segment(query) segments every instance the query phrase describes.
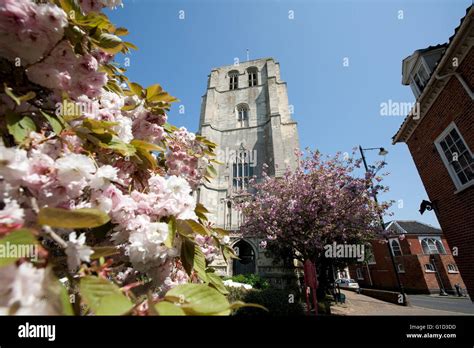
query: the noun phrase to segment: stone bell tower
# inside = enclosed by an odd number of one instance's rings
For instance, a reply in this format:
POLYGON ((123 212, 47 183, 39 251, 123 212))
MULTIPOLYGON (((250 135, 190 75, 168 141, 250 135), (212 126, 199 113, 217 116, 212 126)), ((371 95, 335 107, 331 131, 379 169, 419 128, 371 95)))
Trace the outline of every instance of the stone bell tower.
POLYGON ((240 239, 238 231, 243 219, 240 212, 234 209, 230 199, 243 189, 247 190, 249 179, 254 176, 258 179, 262 177, 263 165, 268 165, 267 172, 270 176, 281 176, 288 167, 294 169, 298 163, 294 152, 299 146, 297 123, 291 118, 292 108, 288 103, 287 87, 285 82, 280 79, 280 65, 272 58, 264 58, 213 69, 208 79, 207 91, 202 98, 199 133, 217 144, 217 159, 224 164, 216 166, 217 175, 211 182, 201 186, 198 195, 198 200, 210 210, 209 219, 219 227, 232 231, 233 242, 241 252, 241 262, 235 262, 224 273, 261 273, 266 268, 262 264, 263 253, 256 239, 240 239))

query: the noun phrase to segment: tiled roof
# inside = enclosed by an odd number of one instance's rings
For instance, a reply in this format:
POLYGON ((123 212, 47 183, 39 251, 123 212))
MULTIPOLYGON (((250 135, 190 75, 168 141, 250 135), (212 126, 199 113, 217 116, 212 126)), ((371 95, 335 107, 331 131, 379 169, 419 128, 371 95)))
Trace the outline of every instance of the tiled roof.
POLYGON ((428 235, 442 235, 442 230, 433 226, 417 221, 411 220, 395 220, 390 223, 386 224, 388 228, 391 224, 390 229, 398 232, 401 234, 407 234, 428 235))

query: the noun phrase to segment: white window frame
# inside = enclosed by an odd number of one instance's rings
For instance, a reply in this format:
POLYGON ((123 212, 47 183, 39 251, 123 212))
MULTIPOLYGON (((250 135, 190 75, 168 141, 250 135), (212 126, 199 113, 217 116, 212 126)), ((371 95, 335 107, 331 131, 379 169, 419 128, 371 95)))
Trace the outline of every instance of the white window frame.
POLYGON ((464 139, 461 133, 455 123, 451 122, 448 126, 436 139, 434 143, 443 162, 452 180, 455 185, 456 189, 455 194, 469 187, 474 185, 474 179, 463 184, 460 181, 454 169, 450 164, 440 144, 453 129, 455 129, 471 157, 473 157, 473 154, 467 143, 464 139))
POLYGON ((417 99, 423 91, 419 88, 414 79, 415 76, 420 70, 423 67, 425 71, 428 75, 428 79, 425 83, 425 88, 428 83, 431 77, 431 71, 428 65, 425 61, 423 57, 420 57, 414 68, 412 70, 410 76, 410 85, 417 99))
POLYGON ((459 272, 458 268, 456 264, 449 264, 448 263, 447 268, 448 273, 452 274, 459 273, 459 272), (453 269, 450 269, 450 267, 451 265, 452 266, 451 268, 453 269))
POLYGON ((358 280, 364 280, 363 273, 361 268, 357 268, 356 271, 356 275, 358 280))
POLYGON ((435 268, 433 264, 431 263, 426 263, 428 264, 424 264, 424 267, 425 273, 435 273, 435 268), (430 269, 427 267, 425 266, 430 266, 431 269, 430 269))
POLYGON ((397 265, 397 269, 398 273, 405 273, 405 269, 403 263, 402 265, 401 263, 397 265), (401 265, 401 269, 400 267, 401 265))
POLYGON ((418 239, 420 243, 421 248, 424 255, 434 255, 438 254, 441 255, 445 255, 447 254, 446 249, 442 241, 441 237, 437 236, 419 236, 418 239), (431 253, 426 254, 423 248, 423 241, 429 239, 439 242, 442 248, 442 252, 439 252, 438 248, 437 249, 438 252, 436 253, 431 253))
POLYGON ((398 238, 393 238, 389 239, 390 250, 391 250, 393 256, 403 256, 403 253, 400 242, 399 242, 398 238), (392 244, 392 241, 395 241, 398 245, 400 251, 400 255, 395 255, 392 244))

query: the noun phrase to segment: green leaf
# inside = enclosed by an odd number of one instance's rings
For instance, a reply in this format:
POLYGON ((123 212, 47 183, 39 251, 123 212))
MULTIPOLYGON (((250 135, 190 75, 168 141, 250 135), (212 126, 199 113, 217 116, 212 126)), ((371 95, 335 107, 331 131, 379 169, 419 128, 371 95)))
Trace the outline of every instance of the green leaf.
POLYGON ((123 43, 119 36, 104 32, 103 33, 102 32, 97 40, 93 40, 94 44, 100 48, 104 51, 110 54, 115 54, 119 53, 122 49, 122 45, 123 43))
POLYGON ((119 254, 120 251, 116 248, 118 247, 110 247, 105 246, 101 247, 94 247, 91 249, 95 252, 89 257, 93 260, 98 259, 102 257, 106 257, 111 256, 118 254, 119 254))
POLYGON ((162 301, 157 304, 154 307, 158 314, 162 316, 183 316, 186 314, 185 313, 181 307, 169 302, 165 301, 162 301))
POLYGON ((18 105, 22 104, 21 103, 19 99, 13 92, 12 88, 8 87, 5 82, 4 85, 4 90, 7 95, 8 96, 18 105))
POLYGON ((124 42, 124 44, 127 48, 131 49, 138 50, 138 47, 133 44, 129 42, 124 42))
POLYGON ((214 272, 207 272, 207 276, 209 280, 210 285, 212 286, 221 293, 225 295, 229 294, 229 292, 225 286, 220 276, 219 276, 214 272))
POLYGON ((79 19, 83 17, 84 17, 82 10, 77 0, 59 0, 59 3, 62 9, 73 19, 79 19))
POLYGON ((81 296, 91 309, 96 315, 121 315, 125 314, 131 310, 133 306, 133 304, 122 292, 115 284, 105 279, 92 276, 87 276, 81 279, 79 287, 81 296))
POLYGON ((62 314, 70 316, 70 315, 74 315, 74 313, 69 296, 68 292, 64 285, 58 280, 56 279, 54 286, 57 286, 59 290, 59 297, 62 309, 62 314))
POLYGON ((17 261, 21 257, 30 256, 34 256, 34 246, 38 243, 36 238, 30 230, 26 229, 21 229, 13 231, 4 237, 0 239, 0 267, 8 265, 17 261))
POLYGON ((237 302, 233 302, 230 306, 230 308, 234 310, 237 309, 244 307, 250 307, 262 309, 268 312, 270 311, 265 307, 261 305, 252 303, 245 303, 241 301, 235 301, 237 302))
POLYGON ((102 121, 91 119, 87 119, 83 121, 83 126, 89 128, 93 133, 100 134, 110 133, 115 134, 115 133, 112 129, 112 127, 117 125, 120 123, 116 122, 106 121, 102 121))
POLYGON ((50 125, 53 131, 56 135, 59 135, 62 131, 62 130, 66 128, 66 125, 64 121, 61 117, 56 116, 52 116, 48 114, 41 110, 40 111, 41 113, 46 119, 50 125))
POLYGON ((212 178, 217 176, 217 173, 215 168, 211 165, 206 168, 206 174, 212 178))
POLYGON ((191 275, 194 264, 194 256, 195 252, 194 251, 196 247, 195 243, 189 239, 187 238, 183 238, 183 242, 181 247, 181 251, 180 258, 182 264, 188 275, 191 275))
POLYGON ((100 226, 106 223, 110 220, 109 216, 104 212, 98 209, 85 208, 81 209, 70 210, 58 208, 42 208, 38 215, 38 223, 42 225, 48 225, 57 228, 70 228, 74 229, 79 228, 91 228, 100 226))
POLYGON ((24 116, 20 115, 8 110, 6 113, 7 128, 9 132, 15 139, 16 143, 20 143, 24 141, 32 131, 36 131, 36 126, 33 120, 28 116, 24 116))
POLYGON ((174 240, 176 235, 176 221, 174 217, 171 217, 170 221, 168 223, 168 235, 166 240, 164 244, 165 244, 166 247, 171 248, 173 247, 174 240))
POLYGON ((231 312, 229 303, 226 297, 215 289, 204 284, 192 284, 191 283, 179 285, 172 289, 165 295, 165 299, 169 301, 182 304, 181 307, 187 314, 194 315, 227 315, 231 312))
POLYGON ((135 139, 131 141, 131 145, 136 146, 134 147, 139 148, 148 151, 155 151, 164 152, 164 149, 161 147, 155 144, 147 142, 142 140, 136 139, 135 139))
POLYGON ((202 251, 200 247, 196 245, 194 249, 193 268, 194 270, 197 274, 200 279, 205 282, 209 282, 208 276, 206 272, 206 261, 205 256, 202 251))
POLYGON ((230 247, 226 245, 222 247, 222 252, 225 260, 228 262, 232 259, 238 259, 240 258, 236 255, 234 250, 230 247))
POLYGON ((129 34, 129 32, 126 28, 120 27, 115 30, 114 34, 118 36, 125 36, 129 34))
POLYGON ((192 229, 192 231, 198 234, 204 235, 206 236, 211 235, 210 231, 204 226, 201 224, 193 220, 189 220, 181 220, 186 224, 192 229))
POLYGON ((132 92, 136 95, 141 98, 143 93, 143 87, 137 83, 133 82, 132 81, 129 85, 130 88, 132 92))

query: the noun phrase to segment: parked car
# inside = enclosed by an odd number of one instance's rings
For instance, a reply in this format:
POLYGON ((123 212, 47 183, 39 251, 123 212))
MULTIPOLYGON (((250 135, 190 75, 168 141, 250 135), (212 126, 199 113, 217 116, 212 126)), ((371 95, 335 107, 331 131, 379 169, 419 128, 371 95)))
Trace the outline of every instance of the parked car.
POLYGON ((359 289, 359 285, 354 279, 340 278, 342 279, 337 279, 335 282, 336 286, 339 286, 340 288, 344 288, 359 289))

